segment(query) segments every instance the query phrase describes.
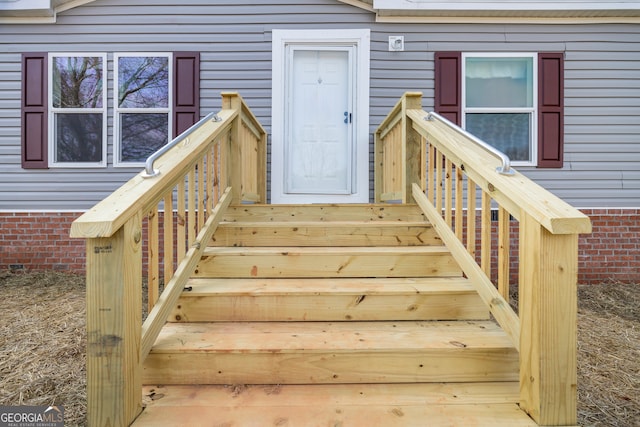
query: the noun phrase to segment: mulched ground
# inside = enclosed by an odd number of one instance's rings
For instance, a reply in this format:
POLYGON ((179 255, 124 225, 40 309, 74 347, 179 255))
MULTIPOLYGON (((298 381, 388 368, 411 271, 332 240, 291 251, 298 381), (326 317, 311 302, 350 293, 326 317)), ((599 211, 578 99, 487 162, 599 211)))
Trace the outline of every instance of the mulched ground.
MULTIPOLYGON (((83 277, 55 272, 15 274, 0 270, 0 405, 63 405, 65 409, 65 426, 81 426, 86 424, 85 331, 85 290, 83 277)), ((579 286, 578 343, 578 364, 579 424, 583 426, 636 427, 640 425, 640 284, 634 285, 610 282, 599 285, 579 286)))

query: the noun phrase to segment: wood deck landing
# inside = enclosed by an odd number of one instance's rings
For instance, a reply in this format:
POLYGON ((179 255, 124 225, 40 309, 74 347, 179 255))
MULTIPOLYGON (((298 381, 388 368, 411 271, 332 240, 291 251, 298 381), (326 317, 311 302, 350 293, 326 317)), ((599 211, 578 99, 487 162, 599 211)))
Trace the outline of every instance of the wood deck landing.
POLYGON ((144 394, 147 407, 134 424, 135 427, 159 426, 261 426, 295 426, 308 427, 319 426, 368 427, 479 426, 532 427, 537 425, 519 409, 515 399, 518 395, 518 382, 495 382, 490 383, 373 384, 321 385, 279 385, 181 386, 145 386, 144 394))

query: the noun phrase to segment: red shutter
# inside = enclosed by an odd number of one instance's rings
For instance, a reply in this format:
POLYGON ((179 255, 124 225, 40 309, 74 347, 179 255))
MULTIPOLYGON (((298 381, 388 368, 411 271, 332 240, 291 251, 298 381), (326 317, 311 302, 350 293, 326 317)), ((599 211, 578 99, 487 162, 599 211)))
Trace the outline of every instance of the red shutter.
POLYGON ((200 104, 199 100, 200 84, 200 54, 197 52, 175 52, 173 56, 174 66, 174 74, 173 89, 174 93, 173 118, 173 137, 175 137, 190 127, 200 119, 200 104))
POLYGON ((538 167, 551 168, 559 168, 563 167, 564 119, 564 74, 563 53, 538 53, 538 167))
POLYGON ((435 52, 435 111, 460 127, 461 123, 461 52, 435 52))
POLYGON ((23 53, 22 58, 22 90, 21 113, 21 136, 22 168, 48 168, 47 148, 48 144, 47 139, 48 135, 47 126, 48 95, 47 88, 47 53, 23 53))

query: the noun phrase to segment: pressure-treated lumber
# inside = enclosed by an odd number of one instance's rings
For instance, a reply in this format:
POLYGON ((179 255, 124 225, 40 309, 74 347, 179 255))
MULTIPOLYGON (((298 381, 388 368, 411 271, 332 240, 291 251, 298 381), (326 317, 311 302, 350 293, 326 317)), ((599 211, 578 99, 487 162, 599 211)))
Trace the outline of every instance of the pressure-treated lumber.
POLYGON ((253 277, 409 277, 461 276, 461 272, 457 264, 447 249, 440 246, 416 246, 412 247, 351 247, 345 248, 321 247, 315 248, 293 247, 249 248, 207 247, 201 261, 196 268, 195 277, 224 277, 228 278, 253 277))
POLYGON ((428 224, 423 221, 417 222, 401 221, 369 221, 293 222, 271 222, 258 221, 254 222, 227 222, 221 223, 210 245, 219 246, 287 246, 291 245, 304 246, 404 246, 429 245, 442 245, 442 241, 428 224))
POLYGON ((511 382, 493 383, 413 384, 316 385, 237 386, 146 386, 143 392, 148 402, 146 409, 136 421, 133 427, 162 426, 259 425, 321 426, 350 425, 413 427, 427 425, 528 427, 537 426, 518 408, 512 397, 517 393, 517 383, 511 382))
POLYGON ((186 324, 178 323, 167 324, 143 366, 143 380, 145 384, 297 384, 320 383, 364 383, 513 381, 518 378, 518 355, 504 332, 491 321, 463 322, 235 322, 186 324))
POLYGON ((231 198, 232 190, 228 187, 216 207, 198 235, 196 240, 185 256, 183 260, 179 265, 173 277, 167 284, 155 307, 150 312, 142 327, 142 337, 140 354, 142 358, 146 357, 157 337, 162 327, 167 320, 171 311, 175 305, 186 282, 189 278, 189 272, 193 271, 198 261, 202 254, 206 242, 209 241, 217 226, 224 211, 229 205, 231 198))
POLYGON ((201 158, 205 150, 210 146, 210 142, 226 132, 229 125, 238 115, 237 111, 223 110, 217 115, 223 120, 219 122, 211 121, 204 123, 189 136, 190 144, 179 144, 168 154, 160 158, 153 166, 162 173, 153 179, 145 179, 142 171, 105 199, 86 212, 72 224, 70 232, 71 237, 78 238, 107 237, 112 235, 122 227, 124 223, 136 213, 160 201, 176 182, 184 176, 184 171, 201 158))
POLYGON ((501 163, 498 159, 457 131, 439 120, 426 120, 428 113, 420 109, 407 110, 407 115, 413 123, 413 128, 424 137, 458 167, 463 167, 468 176, 513 216, 519 219, 521 209, 531 215, 548 230, 555 234, 591 233, 591 222, 587 216, 516 171, 510 176, 499 174, 495 169, 501 163))
POLYGON ((240 221, 257 222, 255 221, 276 222, 288 221, 317 222, 348 221, 387 221, 410 222, 419 221, 427 224, 424 215, 413 205, 365 204, 346 204, 342 205, 328 204, 294 205, 290 204, 272 205, 258 204, 254 205, 247 205, 231 206, 226 213, 223 220, 229 222, 240 221))
POLYGON ((230 321, 323 321, 358 320, 463 320, 488 319, 488 310, 467 278, 453 278, 401 278, 385 279, 353 278, 323 279, 191 279, 187 284, 188 290, 183 293, 169 320, 185 322, 230 321))
POLYGON ((553 235, 529 215, 523 214, 520 226, 521 231, 520 244, 521 260, 520 264, 519 299, 520 315, 523 327, 521 338, 521 364, 520 371, 521 397, 520 406, 541 425, 569 425, 577 423, 577 295, 578 235, 553 235))
POLYGON ((127 426, 142 410, 140 391, 141 383, 140 357, 142 296, 142 252, 141 248, 142 218, 139 214, 134 216, 110 238, 88 239, 86 243, 87 269, 86 287, 87 291, 87 395, 88 399, 87 416, 89 425, 127 426))
POLYGON ((423 211, 430 217, 433 222, 434 226, 457 259, 466 275, 472 280, 480 296, 485 302, 500 325, 507 333, 511 339, 512 343, 519 349, 520 343, 520 320, 508 303, 499 293, 495 287, 476 262, 468 253, 462 242, 459 241, 452 230, 446 225, 445 221, 441 218, 439 213, 428 200, 418 185, 413 184, 413 193, 414 197, 423 211))

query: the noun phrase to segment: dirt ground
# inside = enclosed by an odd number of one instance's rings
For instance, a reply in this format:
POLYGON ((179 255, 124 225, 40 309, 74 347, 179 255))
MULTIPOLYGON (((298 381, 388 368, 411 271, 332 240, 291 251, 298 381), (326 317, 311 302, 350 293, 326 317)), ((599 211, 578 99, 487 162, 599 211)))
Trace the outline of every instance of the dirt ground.
MULTIPOLYGON (((0 270, 0 380, 0 405, 64 405, 66 426, 81 426, 86 424, 85 331, 85 296, 84 279, 78 276, 53 272, 15 274, 0 270)), ((634 285, 610 282, 597 285, 579 287, 578 343, 578 364, 579 424, 583 426, 608 426, 640 427, 640 284, 634 285)))

